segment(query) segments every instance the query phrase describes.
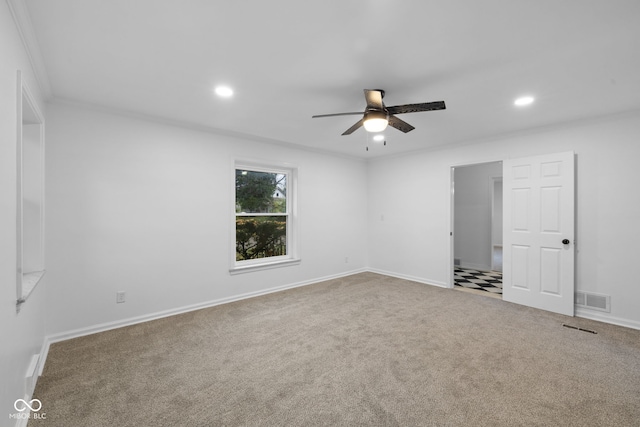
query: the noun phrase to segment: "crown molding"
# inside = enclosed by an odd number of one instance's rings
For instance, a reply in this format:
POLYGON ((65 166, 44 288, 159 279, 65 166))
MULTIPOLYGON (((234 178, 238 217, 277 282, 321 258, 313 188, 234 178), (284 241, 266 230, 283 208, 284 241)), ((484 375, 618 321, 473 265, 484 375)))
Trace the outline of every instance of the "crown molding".
POLYGON ((8 6, 27 54, 35 75, 39 87, 44 98, 47 100, 52 98, 52 91, 45 65, 35 33, 27 5, 24 0, 6 0, 8 6))
POLYGON ((297 150, 309 152, 363 162, 367 162, 365 158, 335 151, 280 140, 221 128, 217 128, 202 124, 142 113, 126 109, 56 96, 48 100, 48 104, 63 106, 117 116, 161 124, 174 127, 186 129, 250 141, 270 144, 297 150))

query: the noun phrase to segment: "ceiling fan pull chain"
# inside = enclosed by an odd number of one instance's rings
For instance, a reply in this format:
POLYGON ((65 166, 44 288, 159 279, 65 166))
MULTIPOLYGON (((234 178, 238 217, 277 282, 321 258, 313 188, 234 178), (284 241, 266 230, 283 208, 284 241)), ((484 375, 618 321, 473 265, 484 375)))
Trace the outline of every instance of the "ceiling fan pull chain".
POLYGON ((365 149, 368 153, 369 149, 368 145, 369 141, 369 133, 367 132, 364 133, 365 147, 365 149))

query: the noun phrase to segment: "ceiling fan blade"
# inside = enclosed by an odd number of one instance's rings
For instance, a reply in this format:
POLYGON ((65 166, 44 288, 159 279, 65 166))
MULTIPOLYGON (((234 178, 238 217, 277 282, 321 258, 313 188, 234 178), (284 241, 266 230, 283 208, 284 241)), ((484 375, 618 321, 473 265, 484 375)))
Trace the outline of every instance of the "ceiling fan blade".
POLYGON ((312 116, 312 118, 332 117, 335 116, 354 115, 361 115, 364 113, 360 112, 348 112, 344 113, 336 113, 332 114, 316 115, 312 116))
POLYGON ((362 126, 364 122, 364 118, 363 118, 360 120, 343 133, 342 135, 349 135, 362 126))
POLYGON ((393 127, 405 133, 409 132, 416 128, 413 127, 413 126, 402 120, 392 115, 389 115, 388 120, 388 125, 393 127))
POLYGON ((433 102, 402 105, 387 107, 387 111, 391 114, 400 114, 425 111, 441 110, 446 109, 445 101, 436 101, 438 102, 433 102))
POLYGON ((367 104, 367 108, 372 109, 379 110, 383 110, 384 106, 382 101, 383 95, 384 97, 384 92, 380 90, 374 90, 364 89, 365 96, 367 104))

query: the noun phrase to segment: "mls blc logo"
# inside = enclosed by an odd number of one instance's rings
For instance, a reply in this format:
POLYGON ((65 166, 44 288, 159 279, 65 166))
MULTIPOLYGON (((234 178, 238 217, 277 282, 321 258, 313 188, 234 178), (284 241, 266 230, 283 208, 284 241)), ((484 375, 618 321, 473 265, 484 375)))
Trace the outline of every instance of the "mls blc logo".
POLYGON ((38 399, 32 399, 29 401, 22 399, 17 399, 14 403, 14 409, 19 413, 10 414, 8 418, 15 419, 46 419, 46 413, 38 413, 42 408, 42 402, 38 399), (34 413, 32 414, 26 410, 28 410, 34 413))

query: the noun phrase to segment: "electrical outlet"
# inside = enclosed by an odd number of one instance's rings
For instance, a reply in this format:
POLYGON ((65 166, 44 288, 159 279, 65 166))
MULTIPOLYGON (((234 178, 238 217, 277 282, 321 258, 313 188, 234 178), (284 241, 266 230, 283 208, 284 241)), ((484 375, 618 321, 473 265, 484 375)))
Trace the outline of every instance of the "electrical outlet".
POLYGON ((345 263, 348 263, 349 262, 349 258, 347 257, 345 257, 345 263))
POLYGON ((125 301, 125 297, 126 295, 124 291, 118 291, 116 294, 116 303, 124 303, 125 301))

